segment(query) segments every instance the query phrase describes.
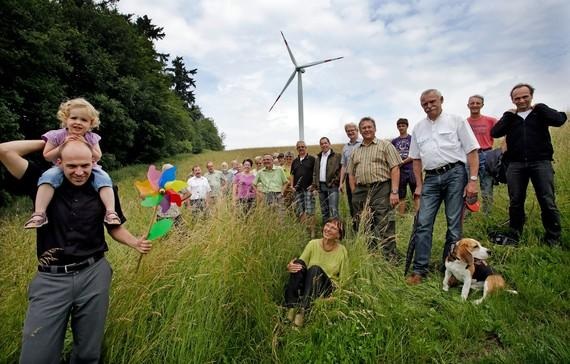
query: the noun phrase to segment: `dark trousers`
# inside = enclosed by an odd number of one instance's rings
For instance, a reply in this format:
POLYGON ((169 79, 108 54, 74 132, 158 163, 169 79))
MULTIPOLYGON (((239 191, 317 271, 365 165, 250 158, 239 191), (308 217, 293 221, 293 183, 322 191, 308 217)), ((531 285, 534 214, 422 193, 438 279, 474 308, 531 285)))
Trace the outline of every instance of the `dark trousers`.
POLYGON ((510 202, 509 210, 510 224, 510 228, 519 234, 522 232, 525 219, 525 214, 524 207, 529 180, 532 182, 539 205, 540 205, 542 222, 545 229, 545 240, 559 241, 561 237, 561 223, 560 214, 555 202, 554 177, 554 173, 551 161, 545 160, 544 161, 522 162, 510 162, 507 171, 507 180, 510 202))
POLYGON ((347 174, 346 173, 345 180, 345 188, 347 196, 349 209, 351 218, 352 218, 352 226, 354 231, 358 230, 358 225, 356 221, 355 220, 355 213, 353 205, 353 194, 350 187, 349 179, 349 175, 347 174))
POLYGON ((303 265, 303 269, 296 273, 291 273, 285 291, 285 306, 290 308, 295 307, 300 307, 308 309, 314 299, 322 296, 325 297, 329 296, 333 290, 332 282, 325 272, 318 266, 311 266, 308 270, 306 267, 306 263, 302 260, 296 258, 295 263, 303 265))
POLYGON ((372 236, 368 245, 370 250, 375 250, 381 247, 384 255, 390 257, 396 254, 396 243, 395 236, 396 232, 395 225, 395 215, 389 199, 390 195, 391 182, 390 180, 367 186, 357 185, 353 197, 353 205, 355 213, 355 218, 359 224, 362 217, 366 218, 365 226, 367 231, 371 232, 372 236), (366 207, 369 211, 369 216, 366 216, 365 211, 366 207))

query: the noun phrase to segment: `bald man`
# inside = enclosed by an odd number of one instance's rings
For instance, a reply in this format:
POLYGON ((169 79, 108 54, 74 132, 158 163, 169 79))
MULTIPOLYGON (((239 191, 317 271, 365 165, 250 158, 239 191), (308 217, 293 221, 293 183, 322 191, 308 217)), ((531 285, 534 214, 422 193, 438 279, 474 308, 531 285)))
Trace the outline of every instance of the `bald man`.
MULTIPOLYGON (((56 191, 46 213, 50 222, 37 230, 37 243, 38 271, 29 287, 29 304, 24 325, 20 363, 52 363, 60 361, 68 321, 71 316, 74 342, 70 362, 96 363, 100 360, 105 321, 108 308, 112 270, 104 255, 108 248, 105 239, 103 220, 105 208, 97 192, 91 187, 92 171, 92 150, 88 144, 80 141, 70 141, 60 146, 60 157, 57 162, 64 173, 64 182, 56 191)), ((19 186, 34 200, 37 189, 37 181, 43 170, 21 156, 43 148, 43 141, 18 141, 0 144, 0 161, 19 182, 19 186)), ((144 254, 150 252, 151 246, 148 240, 134 237, 123 225, 107 225, 107 230, 112 238, 144 254)), ((122 224, 125 220, 116 193, 115 201, 122 224)))

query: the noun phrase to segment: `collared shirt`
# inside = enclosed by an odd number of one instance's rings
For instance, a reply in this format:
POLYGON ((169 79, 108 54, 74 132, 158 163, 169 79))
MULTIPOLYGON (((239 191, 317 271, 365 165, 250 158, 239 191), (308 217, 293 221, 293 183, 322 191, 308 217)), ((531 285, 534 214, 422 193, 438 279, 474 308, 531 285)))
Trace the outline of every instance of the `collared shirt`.
POLYGON ((231 186, 233 181, 234 175, 232 172, 232 170, 229 170, 225 172, 222 171, 222 175, 225 181, 225 185, 227 186, 231 186))
POLYGON ((282 192, 283 185, 288 182, 287 178, 283 169, 281 168, 272 168, 271 170, 265 169, 259 171, 254 180, 254 185, 256 186, 260 185, 262 192, 266 193, 271 192, 282 192))
POLYGON ((391 179, 390 170, 401 163, 401 158, 398 152, 390 141, 375 138, 370 144, 366 145, 362 143, 359 147, 354 150, 351 156, 349 166, 349 173, 355 176, 357 184, 366 184, 378 182, 383 182, 391 179))
POLYGON ((489 149, 493 147, 493 138, 490 133, 491 130, 498 120, 495 118, 483 115, 480 115, 480 117, 476 119, 469 117, 468 116, 467 120, 472 129, 481 149, 489 149))
POLYGON ((211 188, 206 178, 202 176, 198 177, 194 176, 187 180, 187 188, 191 194, 190 200, 194 200, 205 199, 207 195, 211 190, 211 188))
MULTIPOLYGON (((41 263, 47 265, 63 265, 75 263, 82 261, 93 255, 107 251, 108 247, 105 238, 103 221, 105 214, 105 207, 101 201, 98 193, 92 186, 93 174, 83 186, 72 185, 65 177, 61 186, 56 189, 46 212, 49 222, 37 230, 37 256, 41 263)), ((37 189, 37 181, 41 173, 40 167, 30 162, 22 178, 19 182, 29 196, 34 200, 37 189)), ((122 212, 117 190, 115 188, 115 209, 120 218, 122 223, 126 221, 122 212)), ((107 225, 107 230, 111 230, 115 227, 107 225)))
POLYGON ((343 146, 342 152, 341 165, 345 167, 346 169, 346 173, 348 173, 348 164, 350 160, 350 157, 355 148, 357 148, 362 143, 362 139, 358 139, 353 143, 350 142, 350 141, 343 146))
POLYGON ((319 178, 319 182, 326 182, 327 165, 327 161, 330 154, 331 154, 331 150, 330 150, 326 153, 321 153, 320 161, 319 178))
POLYGON ((443 113, 434 121, 424 117, 415 127, 412 133, 412 141, 409 155, 414 159, 421 159, 424 170, 435 169, 450 163, 454 163, 459 161, 466 163, 467 158, 466 155, 472 151, 479 148, 479 144, 473 132, 466 119, 450 114, 443 113))
POLYGON ((212 173, 208 172, 204 174, 204 176, 207 180, 210 186, 211 190, 211 196, 214 197, 218 196, 220 193, 222 185, 222 181, 225 181, 224 177, 222 172, 218 170, 214 170, 212 173))

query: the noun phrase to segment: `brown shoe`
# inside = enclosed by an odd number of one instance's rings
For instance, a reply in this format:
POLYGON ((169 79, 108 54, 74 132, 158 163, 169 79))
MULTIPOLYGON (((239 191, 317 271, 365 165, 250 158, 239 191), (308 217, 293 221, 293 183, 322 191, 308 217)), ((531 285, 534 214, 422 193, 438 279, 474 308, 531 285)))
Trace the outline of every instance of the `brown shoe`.
POLYGON ((293 322, 295 326, 299 327, 303 327, 304 323, 304 311, 302 308, 295 316, 293 322))
POLYGON ((417 285, 423 282, 424 277, 419 274, 415 273, 412 273, 411 275, 407 277, 406 282, 409 285, 417 285))

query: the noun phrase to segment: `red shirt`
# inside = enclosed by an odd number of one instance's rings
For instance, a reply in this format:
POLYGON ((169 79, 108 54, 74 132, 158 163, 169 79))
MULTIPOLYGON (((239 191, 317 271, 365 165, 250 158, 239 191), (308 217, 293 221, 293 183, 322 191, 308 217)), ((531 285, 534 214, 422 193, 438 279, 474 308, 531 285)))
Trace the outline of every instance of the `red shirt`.
POLYGON ((489 149, 493 147, 493 139, 490 134, 490 131, 497 121, 495 118, 487 116, 482 115, 476 119, 470 118, 472 117, 467 118, 468 122, 472 129, 481 149, 489 149))

